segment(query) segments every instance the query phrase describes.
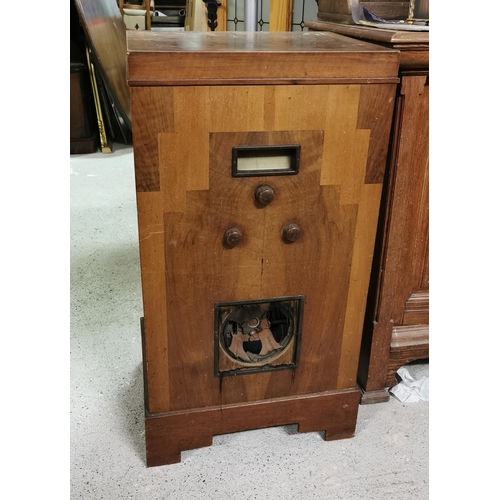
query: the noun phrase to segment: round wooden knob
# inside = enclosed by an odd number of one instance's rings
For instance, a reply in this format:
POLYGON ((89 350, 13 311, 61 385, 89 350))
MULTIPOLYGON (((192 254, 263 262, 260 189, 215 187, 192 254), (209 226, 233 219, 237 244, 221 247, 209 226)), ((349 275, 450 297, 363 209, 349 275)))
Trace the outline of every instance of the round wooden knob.
POLYGON ((294 242, 298 240, 302 235, 302 230, 298 224, 294 223, 289 223, 291 224, 286 225, 283 230, 283 239, 288 242, 294 242))
POLYGON ((226 245, 232 248, 240 244, 243 238, 243 233, 237 228, 234 227, 227 229, 224 235, 224 241, 226 245))
POLYGON ((274 199, 275 194, 274 190, 271 186, 263 184, 265 185, 259 185, 255 190, 254 194, 256 199, 260 204, 265 205, 269 205, 274 199))

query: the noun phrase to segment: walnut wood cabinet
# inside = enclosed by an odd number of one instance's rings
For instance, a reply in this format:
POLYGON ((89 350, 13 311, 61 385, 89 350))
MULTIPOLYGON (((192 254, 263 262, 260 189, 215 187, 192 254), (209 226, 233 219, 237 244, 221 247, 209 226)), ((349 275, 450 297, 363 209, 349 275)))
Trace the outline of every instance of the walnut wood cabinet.
POLYGON ((399 52, 329 33, 128 32, 128 80, 131 96, 144 317, 142 324, 146 410, 145 414, 147 466, 179 462, 181 451, 211 445, 212 435, 296 422, 300 432, 324 430, 326 440, 353 437, 360 395, 356 379, 364 315, 398 76, 399 52))
POLYGON ((363 391, 362 402, 366 403, 386 401, 390 398, 386 388, 395 385, 395 371, 408 362, 429 357, 429 98, 429 32, 405 32, 358 26, 350 26, 314 21, 309 21, 307 25, 311 31, 322 30, 334 32, 398 49, 401 53, 400 72, 401 81, 398 87, 386 176, 369 293, 359 366, 359 383, 363 391))

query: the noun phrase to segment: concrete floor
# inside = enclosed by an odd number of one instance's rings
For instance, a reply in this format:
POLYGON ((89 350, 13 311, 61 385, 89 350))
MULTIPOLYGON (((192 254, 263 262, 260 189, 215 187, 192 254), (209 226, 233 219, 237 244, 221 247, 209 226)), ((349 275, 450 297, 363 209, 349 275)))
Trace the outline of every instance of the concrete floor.
MULTIPOLYGON (((113 154, 71 155, 71 499, 143 499, 236 499, 288 499, 398 499, 429 499, 429 402, 404 404, 393 398, 387 403, 360 406, 355 438, 325 443, 320 433, 298 434, 295 425, 216 436, 211 447, 183 452, 181 464, 146 469, 143 421, 143 394, 140 325, 142 310, 132 147, 115 144, 113 154)), ((408 367, 414 378, 428 374, 428 363, 419 363, 408 367)))

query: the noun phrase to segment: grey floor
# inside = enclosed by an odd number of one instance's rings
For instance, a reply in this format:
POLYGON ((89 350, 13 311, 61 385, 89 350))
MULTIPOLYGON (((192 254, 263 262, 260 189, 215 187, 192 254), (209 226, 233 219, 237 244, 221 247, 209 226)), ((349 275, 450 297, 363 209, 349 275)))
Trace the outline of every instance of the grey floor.
MULTIPOLYGON (((393 398, 387 403, 360 406, 355 438, 325 443, 320 433, 298 434, 295 425, 216 436, 211 447, 183 452, 181 464, 146 469, 143 421, 143 393, 140 331, 139 322, 142 310, 132 147, 114 144, 112 154, 71 155, 71 499, 143 499, 258 499, 367 499, 429 499, 429 402, 404 404, 393 398)), ((408 368, 415 379, 428 374, 428 363, 419 363, 408 368)))

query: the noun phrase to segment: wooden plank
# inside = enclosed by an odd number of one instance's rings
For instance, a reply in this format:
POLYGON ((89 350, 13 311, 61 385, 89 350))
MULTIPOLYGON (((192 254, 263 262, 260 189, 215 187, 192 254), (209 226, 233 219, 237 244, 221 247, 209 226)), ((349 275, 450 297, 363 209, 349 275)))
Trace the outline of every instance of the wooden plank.
MULTIPOLYGON (((426 255, 424 259, 424 263, 422 279, 420 286, 423 289, 429 289, 429 239, 427 241, 427 250, 426 255)), ((427 238, 430 238, 428 234, 427 238)))
POLYGON ((305 23, 306 27, 314 31, 328 31, 368 41, 388 43, 391 44, 396 43, 403 44, 420 43, 425 44, 428 48, 429 40, 429 32, 406 31, 380 28, 374 28, 365 26, 355 25, 336 24, 332 22, 325 22, 310 20, 305 23))
MULTIPOLYGON (((193 31, 204 32, 211 31, 208 25, 207 5, 200 0, 186 0, 186 11, 184 27, 184 31, 193 31)), ((220 4, 217 9, 217 20, 216 18, 217 25, 214 31, 225 31, 227 28, 227 0, 219 0, 220 4)))
POLYGON ((351 15, 352 10, 351 7, 351 0, 318 0, 318 12, 333 13, 338 14, 351 15))
POLYGON ((429 289, 412 293, 411 295, 405 304, 404 308, 403 325, 414 325, 429 324, 429 289))
POLYGON ((340 391, 305 395, 232 405, 224 405, 193 410, 173 412, 152 416, 147 416, 145 421, 146 431, 146 459, 148 467, 158 466, 180 462, 182 451, 211 445, 213 435, 280 425, 297 424, 299 432, 325 431, 325 440, 345 439, 354 435, 360 395, 356 389, 348 391, 340 391))
POLYGON ((364 316, 358 312, 365 310, 377 223, 382 188, 381 184, 367 184, 363 186, 358 209, 355 239, 349 281, 349 290, 343 334, 339 372, 339 376, 337 380, 337 389, 352 387, 356 382, 361 338, 357 333, 363 329, 364 316))
POLYGON ((387 139, 389 137, 391 129, 393 112, 395 104, 395 96, 396 90, 394 86, 388 85, 364 85, 361 89, 357 129, 370 129, 370 135, 366 169, 365 181, 367 184, 376 183, 382 183, 386 169, 389 143, 387 139))
POLYGON ((292 16, 293 0, 270 0, 270 18, 269 31, 276 32, 291 31, 292 25, 292 16))
POLYGON ((357 125, 360 100, 361 86, 353 85, 330 87, 330 92, 328 98, 328 119, 329 125, 325 134, 325 153, 323 161, 321 184, 326 185, 332 184, 342 186, 340 204, 355 204, 359 203, 362 187, 365 182, 368 149, 369 150, 370 133, 369 129, 359 129, 357 125), (334 122, 342 122, 342 127, 334 126, 334 122))
POLYGON ((75 0, 75 5, 78 11, 80 21, 96 60, 96 64, 101 70, 103 77, 106 81, 107 87, 113 98, 113 103, 119 110, 128 127, 132 124, 130 96, 126 78, 126 60, 127 56, 126 43, 126 28, 118 6, 116 0, 75 0))
POLYGON ((167 305, 165 276, 164 239, 162 204, 162 192, 137 192, 139 228, 139 244, 141 268, 142 287, 144 318, 144 341, 145 357, 143 361, 147 366, 147 383, 149 395, 149 412, 169 411, 170 407, 169 375, 165 368, 168 359, 167 320, 167 305))
POLYGON ((367 392, 360 388, 361 392, 361 397, 360 404, 372 404, 386 402, 390 401, 390 395, 386 389, 382 389, 375 391, 371 391, 367 392))
POLYGON ((413 18, 420 19, 428 19, 429 17, 429 0, 420 0, 419 2, 415 2, 415 7, 413 15, 413 18))
MULTIPOLYGON (((364 1, 360 0, 360 5, 366 8, 376 15, 385 19, 405 19, 408 15, 410 1, 393 0, 379 1, 364 1)), ((318 12, 335 14, 352 15, 352 11, 351 0, 318 0, 318 12)))
POLYGON ((171 33, 144 31, 128 33, 128 80, 130 85, 145 85, 180 84, 202 85, 214 82, 214 74, 217 82, 229 84, 254 82, 258 80, 263 83, 274 81, 282 84, 295 83, 299 80, 314 82, 323 79, 325 84, 335 78, 365 81, 383 80, 387 82, 396 81, 399 64, 399 52, 350 39, 331 33, 264 33, 242 32, 236 34, 227 32, 203 33, 195 32, 171 33), (210 65, 206 64, 207 53, 210 53, 210 65), (157 46, 163 47, 159 53, 153 52, 157 46), (203 46, 203 51, 194 49, 203 46), (182 50, 186 47, 193 50, 182 50))
POLYGON ((393 329, 393 333, 391 341, 391 356, 396 351, 405 349, 410 350, 415 349, 417 345, 419 350, 423 346, 429 346, 429 327, 425 324, 419 324, 421 325, 398 326, 393 329))
POLYGON ((165 88, 157 88, 149 90, 135 88, 130 90, 131 94, 131 103, 133 110, 132 122, 134 129, 134 155, 136 191, 160 191, 160 179, 158 165, 158 138, 161 133, 173 132, 174 128, 173 117, 173 93, 171 89, 165 88))
MULTIPOLYGON (((266 130, 264 123, 266 117, 267 109, 264 103, 264 94, 269 90, 262 86, 243 85, 240 87, 233 87, 217 86, 210 87, 207 99, 209 106, 208 111, 211 122, 209 130, 220 132, 233 132, 262 131, 266 130)), ((200 102, 200 110, 203 108, 200 102)), ((206 156, 208 160, 208 152, 206 156)))
POLYGON ((386 367, 386 373, 384 383, 385 387, 391 387, 396 383, 395 376, 398 369, 402 366, 413 361, 426 359, 429 358, 429 325, 412 325, 410 326, 398 326, 393 329, 390 352, 386 367))
MULTIPOLYGON (((318 11, 317 16, 318 21, 330 23, 353 24, 354 22, 350 14, 339 14, 335 13, 323 12, 318 11)), ((307 28, 307 23, 306 26, 307 28)))
POLYGON ((318 124, 323 124, 326 118, 327 111, 325 104, 328 97, 330 86, 325 85, 317 86, 296 85, 294 86, 283 86, 275 87, 274 94, 274 103, 273 107, 274 117, 274 128, 278 130, 318 130, 318 124))
POLYGON ((215 31, 226 31, 227 29, 227 0, 219 0, 220 4, 221 4, 217 9, 217 23, 218 23, 216 28, 215 31))
MULTIPOLYGON (((184 25, 184 29, 186 32, 191 31, 209 31, 207 20, 208 21, 207 13, 206 4, 197 0, 186 0, 186 11, 184 25)), ((223 0, 224 2, 227 0, 223 0)))
POLYGON ((409 9, 410 1, 397 1, 370 1, 366 2, 362 1, 359 3, 373 14, 383 19, 392 20, 397 20, 406 19, 409 14, 409 9))

